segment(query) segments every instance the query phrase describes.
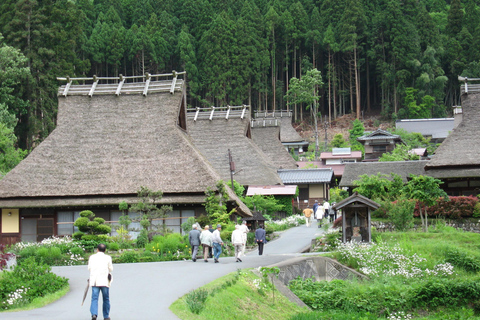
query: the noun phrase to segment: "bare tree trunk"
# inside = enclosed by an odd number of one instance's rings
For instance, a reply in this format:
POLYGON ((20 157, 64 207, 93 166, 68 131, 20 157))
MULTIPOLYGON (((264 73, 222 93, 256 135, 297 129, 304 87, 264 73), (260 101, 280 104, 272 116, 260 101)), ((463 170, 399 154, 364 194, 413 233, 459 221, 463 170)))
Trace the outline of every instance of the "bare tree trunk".
POLYGON ((359 119, 361 111, 360 100, 360 86, 359 73, 357 63, 357 54, 356 45, 354 48, 354 69, 355 73, 356 99, 356 105, 357 119, 359 119))
POLYGON ((422 225, 422 227, 425 231, 425 223, 422 211, 423 205, 422 203, 419 203, 419 211, 421 219, 422 225))
POLYGON ((332 68, 331 61, 331 52, 329 49, 329 58, 328 56, 329 61, 328 65, 329 69, 328 68, 329 73, 328 78, 328 111, 329 123, 331 123, 331 98, 332 100, 331 91, 331 79, 332 73, 331 66, 332 68))

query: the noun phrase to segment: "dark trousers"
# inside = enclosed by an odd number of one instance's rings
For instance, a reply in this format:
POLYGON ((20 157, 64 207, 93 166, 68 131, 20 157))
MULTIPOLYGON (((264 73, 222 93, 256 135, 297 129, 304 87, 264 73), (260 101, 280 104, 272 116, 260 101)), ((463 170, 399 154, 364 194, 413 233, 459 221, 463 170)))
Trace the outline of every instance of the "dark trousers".
POLYGON ((262 255, 263 254, 263 250, 264 244, 263 242, 257 242, 259 251, 259 255, 262 255))

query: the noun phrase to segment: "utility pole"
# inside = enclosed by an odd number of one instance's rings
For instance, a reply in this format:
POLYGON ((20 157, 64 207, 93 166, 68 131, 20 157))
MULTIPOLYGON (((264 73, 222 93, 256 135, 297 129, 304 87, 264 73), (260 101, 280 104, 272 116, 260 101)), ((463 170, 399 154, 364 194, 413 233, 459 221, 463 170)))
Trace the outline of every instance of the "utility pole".
POLYGON ((324 127, 325 135, 324 140, 325 138, 324 143, 324 151, 327 151, 328 143, 328 138, 327 131, 329 123, 327 120, 327 118, 325 115, 324 127))
POLYGON ((235 172, 235 164, 232 158, 232 156, 229 148, 228 150, 229 164, 230 168, 231 182, 231 188, 234 192, 235 193, 234 185, 234 181, 233 176, 235 172))

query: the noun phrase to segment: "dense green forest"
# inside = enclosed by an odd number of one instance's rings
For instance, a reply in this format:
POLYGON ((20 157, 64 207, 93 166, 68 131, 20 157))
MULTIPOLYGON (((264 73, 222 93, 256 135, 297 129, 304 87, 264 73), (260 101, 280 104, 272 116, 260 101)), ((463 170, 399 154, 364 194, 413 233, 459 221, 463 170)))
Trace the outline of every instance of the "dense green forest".
POLYGON ((460 104, 458 75, 480 77, 480 0, 205 0, 1 0, 0 5, 0 119, 0 149, 15 147, 29 150, 45 138, 56 126, 58 76, 102 76, 151 74, 186 70, 188 85, 188 105, 193 106, 250 104, 253 110, 276 110, 292 108, 296 121, 310 115, 311 110, 302 105, 289 105, 285 98, 291 78, 299 78, 313 67, 321 71, 324 85, 318 90, 321 96, 319 107, 320 115, 334 118, 346 113, 381 113, 386 117, 410 118, 443 117, 450 113, 451 106, 460 104))

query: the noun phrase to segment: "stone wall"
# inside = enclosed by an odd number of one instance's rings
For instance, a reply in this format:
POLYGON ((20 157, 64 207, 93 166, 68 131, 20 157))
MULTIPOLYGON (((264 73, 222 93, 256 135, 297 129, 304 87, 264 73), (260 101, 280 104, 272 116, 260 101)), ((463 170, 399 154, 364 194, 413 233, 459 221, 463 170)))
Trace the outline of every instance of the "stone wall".
POLYGON ((269 267, 275 266, 280 268, 280 272, 278 278, 280 281, 286 285, 292 280, 301 277, 302 279, 313 278, 317 281, 330 281, 336 279, 346 280, 353 278, 363 278, 365 276, 345 266, 330 258, 319 256, 314 256, 310 257, 301 257, 288 260, 269 267))
MULTIPOLYGON (((445 226, 449 226, 469 232, 480 233, 480 220, 442 220, 442 223, 445 223, 445 226)), ((371 224, 378 232, 383 232, 396 231, 392 223, 384 222, 372 221, 371 224)), ((437 220, 433 218, 428 220, 428 226, 436 226, 437 220)), ((421 230, 422 227, 421 224, 415 224, 413 230, 421 230)))

